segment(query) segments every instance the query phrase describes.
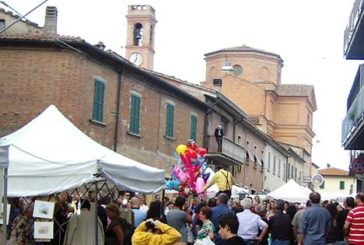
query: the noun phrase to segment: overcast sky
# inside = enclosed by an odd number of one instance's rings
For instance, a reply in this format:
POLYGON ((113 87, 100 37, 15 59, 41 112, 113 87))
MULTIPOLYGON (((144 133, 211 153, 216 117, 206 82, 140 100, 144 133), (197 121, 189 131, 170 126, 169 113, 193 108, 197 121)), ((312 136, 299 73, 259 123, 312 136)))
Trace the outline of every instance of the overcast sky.
MULTIPOLYGON (((341 147, 341 123, 346 113, 346 100, 358 66, 359 61, 346 61, 343 56, 343 33, 348 21, 354 0, 227 0, 223 1, 169 0, 145 0, 141 1, 109 0, 100 1, 70 0, 50 0, 27 17, 43 27, 46 6, 56 6, 58 10, 58 34, 79 36, 92 44, 103 41, 107 47, 123 55, 126 38, 126 20, 127 4, 150 4, 155 8, 158 22, 156 26, 154 67, 156 71, 171 75, 195 83, 203 81, 205 77, 205 67, 204 54, 218 49, 243 45, 272 52, 280 55, 283 59, 282 83, 301 83, 314 85, 318 109, 314 115, 314 130, 316 134, 314 141, 313 161, 321 167, 326 167, 326 162, 338 168, 347 169, 349 164, 348 152, 341 147)), ((41 0, 3 0, 23 15, 41 2, 41 0)))

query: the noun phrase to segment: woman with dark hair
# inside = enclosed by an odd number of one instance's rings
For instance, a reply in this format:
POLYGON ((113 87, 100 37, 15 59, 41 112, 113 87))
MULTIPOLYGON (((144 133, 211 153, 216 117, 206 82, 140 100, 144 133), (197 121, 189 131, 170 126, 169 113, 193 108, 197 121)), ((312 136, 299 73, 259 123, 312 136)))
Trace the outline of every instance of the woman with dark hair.
POLYGON ((162 203, 160 200, 156 200, 151 202, 148 210, 146 215, 146 219, 144 220, 153 219, 153 220, 157 219, 164 223, 166 223, 166 219, 163 211, 163 214, 162 211, 162 203))
POLYGON ((337 211, 336 205, 332 203, 328 203, 326 206, 326 208, 329 212, 331 217, 331 226, 326 237, 326 244, 333 244, 340 239, 338 236, 338 228, 336 225, 336 220, 338 212, 337 211))
POLYGON ((290 239, 290 245, 294 245, 298 243, 294 240, 296 240, 293 233, 293 229, 292 222, 293 218, 295 215, 297 211, 297 209, 295 205, 293 204, 289 204, 286 211, 287 215, 288 215, 291 226, 290 239))

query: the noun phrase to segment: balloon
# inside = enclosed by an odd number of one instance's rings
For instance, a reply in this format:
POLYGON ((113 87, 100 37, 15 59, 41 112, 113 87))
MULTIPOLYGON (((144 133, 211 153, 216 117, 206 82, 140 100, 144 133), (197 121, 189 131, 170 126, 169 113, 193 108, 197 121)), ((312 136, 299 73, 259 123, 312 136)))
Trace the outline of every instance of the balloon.
POLYGON ((181 144, 177 146, 176 149, 176 153, 180 155, 180 154, 184 154, 187 148, 187 146, 183 144, 181 144))
POLYGON ((195 150, 197 149, 197 145, 195 141, 193 141, 189 143, 188 144, 187 146, 192 149, 195 150))
POLYGON ((204 191, 205 181, 202 179, 204 178, 198 177, 196 181, 196 188, 195 186, 196 192, 197 194, 202 193, 204 191))
POLYGON ((197 148, 196 151, 197 154, 201 156, 205 156, 207 152, 208 151, 204 148, 197 148))
POLYGON ((191 148, 187 148, 185 151, 185 155, 192 159, 196 159, 197 157, 197 156, 196 152, 192 149, 191 148))
POLYGON ((205 173, 202 178, 203 178, 203 179, 206 184, 209 178, 210 174, 211 173, 205 173))

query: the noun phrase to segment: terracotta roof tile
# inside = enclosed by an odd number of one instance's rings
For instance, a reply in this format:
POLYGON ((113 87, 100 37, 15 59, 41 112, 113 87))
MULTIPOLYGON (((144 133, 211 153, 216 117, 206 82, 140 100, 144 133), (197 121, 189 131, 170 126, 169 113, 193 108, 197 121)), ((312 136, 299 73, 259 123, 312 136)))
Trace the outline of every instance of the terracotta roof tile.
POLYGON ((82 38, 78 37, 62 35, 49 33, 35 33, 27 34, 29 33, 19 34, 12 34, 0 33, 0 39, 19 40, 31 40, 48 41, 46 40, 53 41, 59 39, 65 41, 84 41, 82 38))
POLYGON ((349 176, 349 172, 344 170, 332 167, 324 169, 318 171, 319 173, 320 174, 324 176, 349 176))
POLYGON ((275 91, 276 91, 278 95, 283 96, 305 96, 309 97, 314 89, 315 88, 311 85, 297 84, 282 84, 278 86, 277 86, 275 91))
POLYGON ((234 47, 226 48, 215 51, 205 54, 205 56, 206 56, 217 53, 226 52, 256 52, 271 55, 278 57, 280 59, 282 59, 279 55, 268 51, 263 50, 250 47, 244 44, 242 46, 238 46, 234 47))

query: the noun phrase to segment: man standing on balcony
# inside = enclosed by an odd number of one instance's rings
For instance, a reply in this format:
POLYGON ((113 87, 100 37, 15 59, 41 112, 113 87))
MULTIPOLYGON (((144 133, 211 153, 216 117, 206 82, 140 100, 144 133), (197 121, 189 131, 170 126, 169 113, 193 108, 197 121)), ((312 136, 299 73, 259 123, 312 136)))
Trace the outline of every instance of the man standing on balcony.
POLYGON ((214 184, 216 184, 218 186, 219 192, 216 194, 218 195, 221 193, 225 193, 230 199, 231 195, 232 185, 236 184, 235 183, 235 181, 231 173, 226 170, 225 171, 221 165, 220 165, 216 167, 217 171, 210 180, 209 180, 204 188, 205 191, 207 189, 214 184))
POLYGON ((221 125, 218 125, 217 128, 216 128, 214 133, 218 147, 218 152, 221 152, 222 150, 222 141, 224 134, 224 132, 221 125))

